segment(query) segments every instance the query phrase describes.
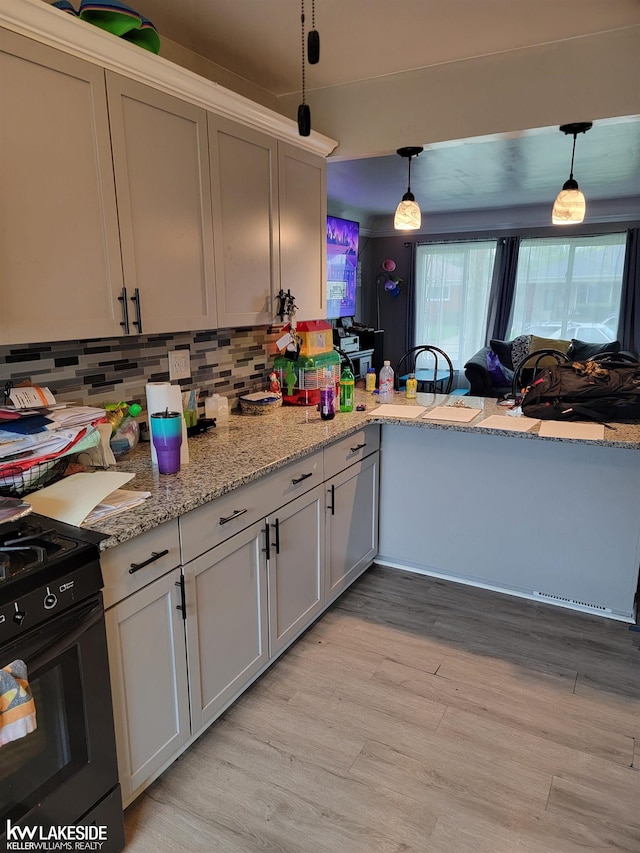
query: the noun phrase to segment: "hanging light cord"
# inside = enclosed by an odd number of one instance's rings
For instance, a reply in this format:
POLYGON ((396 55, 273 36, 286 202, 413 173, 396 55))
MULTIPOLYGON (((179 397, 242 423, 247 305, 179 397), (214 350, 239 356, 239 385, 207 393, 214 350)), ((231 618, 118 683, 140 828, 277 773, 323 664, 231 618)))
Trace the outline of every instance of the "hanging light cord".
POLYGON ((411 157, 409 157, 408 160, 408 193, 412 192, 411 191, 411 185, 410 187, 411 181, 411 157))
POLYGON ((570 180, 573 180, 573 173, 574 161, 576 142, 577 137, 577 133, 573 133, 573 143, 572 156, 570 172, 570 180))
MULTIPOLYGON (((305 105, 305 30, 305 5, 304 0, 301 0, 301 45, 302 67, 302 104, 305 105)), ((314 7, 312 10, 312 16, 314 16, 314 7)))

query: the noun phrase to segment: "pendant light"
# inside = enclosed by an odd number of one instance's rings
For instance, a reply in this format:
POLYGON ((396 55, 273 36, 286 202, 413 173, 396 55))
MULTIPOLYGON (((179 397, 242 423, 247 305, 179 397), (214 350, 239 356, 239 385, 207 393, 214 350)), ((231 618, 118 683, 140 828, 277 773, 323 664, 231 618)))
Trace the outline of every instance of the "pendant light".
POLYGON ((592 122, 578 122, 560 126, 559 130, 567 135, 573 135, 573 145, 570 175, 556 199, 552 211, 552 223, 558 225, 581 223, 584 219, 586 207, 585 198, 573 176, 573 170, 576 142, 576 138, 579 133, 585 133, 592 128, 592 122))
POLYGON ((420 154, 424 149, 420 146, 414 146, 412 147, 404 147, 397 150, 397 154, 404 158, 408 158, 409 163, 408 184, 407 192, 403 196, 396 210, 394 220, 394 228, 397 230, 416 230, 420 228, 421 222, 421 213, 420 208, 411 190, 410 183, 411 158, 420 154))

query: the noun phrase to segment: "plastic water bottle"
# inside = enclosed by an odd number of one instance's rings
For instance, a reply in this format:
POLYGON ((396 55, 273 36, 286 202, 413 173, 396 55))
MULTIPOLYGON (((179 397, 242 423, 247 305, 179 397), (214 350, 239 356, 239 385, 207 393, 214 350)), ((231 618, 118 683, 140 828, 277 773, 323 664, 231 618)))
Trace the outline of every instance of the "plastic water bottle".
POLYGON ((379 399, 381 403, 389 403, 393 401, 394 389, 394 372, 389 360, 385 360, 379 375, 379 399))
POLYGON ((340 412, 351 412, 354 408, 354 392, 355 382, 353 374, 347 365, 342 372, 339 383, 340 391, 340 412))

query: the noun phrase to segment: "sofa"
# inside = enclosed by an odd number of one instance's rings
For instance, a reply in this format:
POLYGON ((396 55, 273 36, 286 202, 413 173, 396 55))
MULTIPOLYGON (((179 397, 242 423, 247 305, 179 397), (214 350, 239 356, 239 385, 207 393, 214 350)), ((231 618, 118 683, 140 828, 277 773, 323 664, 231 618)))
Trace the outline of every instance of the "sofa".
MULTIPOLYGON (((585 342, 575 339, 568 340, 544 338, 533 335, 521 335, 510 341, 491 339, 489 347, 483 347, 464 364, 465 375, 470 385, 471 396, 494 397, 499 398, 511 393, 515 367, 529 354, 542 349, 552 349, 565 353, 571 360, 585 361, 597 355, 608 353, 615 354, 620 352, 620 342, 615 341, 602 344, 585 342)), ((521 377, 524 383, 528 381, 526 366, 521 377)), ((538 366, 545 366, 543 361, 538 366)), ((548 360, 554 361, 551 355, 548 360)))

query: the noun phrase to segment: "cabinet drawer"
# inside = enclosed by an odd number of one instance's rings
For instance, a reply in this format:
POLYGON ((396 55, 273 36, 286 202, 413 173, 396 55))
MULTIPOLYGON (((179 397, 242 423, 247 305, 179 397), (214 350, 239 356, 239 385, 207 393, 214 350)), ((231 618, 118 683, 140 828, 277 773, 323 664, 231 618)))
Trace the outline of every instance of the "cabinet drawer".
POLYGON ((125 598, 180 564, 180 556, 178 523, 175 519, 100 554, 104 582, 104 602, 105 608, 109 607, 125 598))
POLYGON ((182 562, 185 564, 239 532, 295 498, 323 482, 323 451, 317 451, 253 482, 237 489, 180 517, 180 526, 182 545, 182 562))
POLYGON ((324 465, 325 479, 329 479, 342 470, 355 463, 379 449, 380 441, 379 425, 371 424, 324 449, 324 465))

